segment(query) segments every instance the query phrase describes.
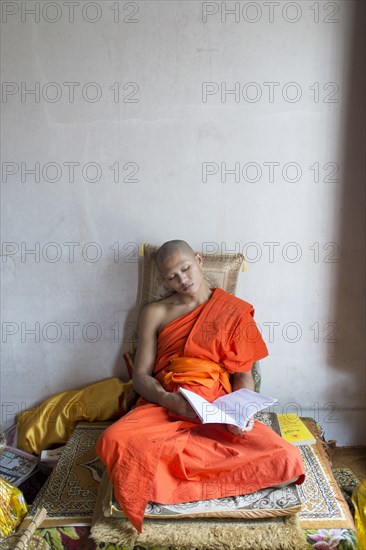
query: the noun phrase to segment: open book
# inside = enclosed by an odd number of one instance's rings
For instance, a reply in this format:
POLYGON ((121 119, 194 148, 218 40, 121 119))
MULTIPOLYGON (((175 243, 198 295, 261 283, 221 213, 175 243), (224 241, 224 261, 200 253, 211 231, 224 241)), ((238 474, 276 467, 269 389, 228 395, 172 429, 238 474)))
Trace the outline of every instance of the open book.
POLYGON ((224 396, 218 398, 211 403, 195 393, 180 387, 179 390, 192 406, 203 423, 212 423, 229 424, 234 425, 240 428, 244 428, 252 416, 263 409, 278 401, 279 400, 247 389, 240 389, 224 396))

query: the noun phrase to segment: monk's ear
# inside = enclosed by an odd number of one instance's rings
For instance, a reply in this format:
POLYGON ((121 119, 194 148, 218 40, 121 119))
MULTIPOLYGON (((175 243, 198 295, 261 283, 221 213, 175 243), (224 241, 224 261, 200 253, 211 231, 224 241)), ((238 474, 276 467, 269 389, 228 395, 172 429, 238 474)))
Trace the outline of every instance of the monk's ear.
POLYGON ((196 253, 195 252, 195 257, 197 261, 200 266, 203 265, 203 259, 201 255, 202 254, 196 253))

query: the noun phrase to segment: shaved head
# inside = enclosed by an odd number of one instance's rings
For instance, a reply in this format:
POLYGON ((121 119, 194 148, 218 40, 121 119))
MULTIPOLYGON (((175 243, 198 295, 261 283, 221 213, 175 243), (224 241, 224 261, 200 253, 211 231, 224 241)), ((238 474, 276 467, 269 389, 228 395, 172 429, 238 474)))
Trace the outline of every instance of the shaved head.
POLYGON ((188 243, 183 240, 170 240, 161 245, 157 252, 156 259, 156 263, 159 270, 161 273, 161 267, 165 260, 177 252, 182 252, 193 258, 195 257, 195 253, 188 243))

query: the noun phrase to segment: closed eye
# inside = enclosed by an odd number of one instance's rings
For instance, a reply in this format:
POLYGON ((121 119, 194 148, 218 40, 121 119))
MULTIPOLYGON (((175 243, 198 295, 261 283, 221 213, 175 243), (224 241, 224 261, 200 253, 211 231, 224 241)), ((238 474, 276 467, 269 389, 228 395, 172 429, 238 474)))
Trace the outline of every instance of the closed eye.
MULTIPOLYGON (((168 280, 173 280, 176 276, 177 275, 172 275, 174 276, 168 277, 168 280)), ((184 269, 182 269, 183 272, 188 270, 188 268, 189 270, 191 266, 188 266, 184 269)))

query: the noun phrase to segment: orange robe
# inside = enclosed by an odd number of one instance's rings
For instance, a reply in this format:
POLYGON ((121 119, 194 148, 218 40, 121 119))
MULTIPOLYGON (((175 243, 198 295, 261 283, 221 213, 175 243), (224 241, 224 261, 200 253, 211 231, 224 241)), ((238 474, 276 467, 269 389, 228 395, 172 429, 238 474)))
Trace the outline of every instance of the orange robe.
MULTIPOLYGON (((224 424, 202 424, 199 419, 185 419, 159 405, 151 403, 140 397, 135 408, 103 432, 97 443, 97 454, 106 465, 118 501, 124 513, 136 529, 141 532, 146 505, 149 501, 167 504, 174 504, 246 494, 287 481, 298 476, 297 485, 305 481, 304 468, 299 450, 276 434, 271 428, 255 420, 253 430, 241 436, 231 434, 224 424)), ((254 310, 250 304, 218 288, 214 290, 209 300, 190 312, 164 326, 159 335, 157 353, 153 373, 167 391, 175 392, 180 387, 190 389, 211 402, 231 390, 229 373, 250 371, 254 361, 268 356, 268 351, 253 318, 254 310)))

